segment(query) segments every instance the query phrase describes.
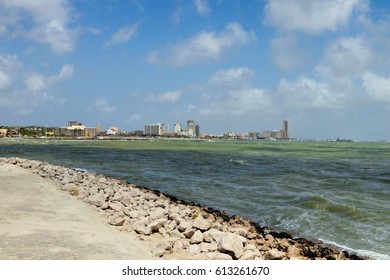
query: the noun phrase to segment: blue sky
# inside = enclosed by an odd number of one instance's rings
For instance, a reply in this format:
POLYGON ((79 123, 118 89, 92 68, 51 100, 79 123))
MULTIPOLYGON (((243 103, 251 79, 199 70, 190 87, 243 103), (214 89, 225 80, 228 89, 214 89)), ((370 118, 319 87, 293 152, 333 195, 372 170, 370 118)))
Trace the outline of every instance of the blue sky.
POLYGON ((104 130, 114 125, 125 131, 141 129, 148 123, 168 123, 172 130, 175 123, 185 124, 188 119, 195 120, 203 133, 244 132, 281 128, 282 119, 289 119, 292 137, 318 139, 342 137, 363 140, 390 139, 390 3, 385 0, 191 0, 109 0, 105 1, 79 0, 0 0, 0 125, 36 125, 63 126, 70 120, 77 120, 89 126, 96 126, 99 121, 104 130))

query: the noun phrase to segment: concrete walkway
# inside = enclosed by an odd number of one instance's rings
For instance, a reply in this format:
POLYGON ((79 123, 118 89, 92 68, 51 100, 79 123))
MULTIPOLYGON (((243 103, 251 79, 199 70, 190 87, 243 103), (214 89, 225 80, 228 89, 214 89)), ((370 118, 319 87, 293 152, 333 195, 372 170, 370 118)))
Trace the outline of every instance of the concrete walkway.
POLYGON ((53 181, 44 179, 24 169, 8 164, 0 164, 0 259, 45 259, 49 260, 76 259, 80 260, 111 259, 123 260, 130 259, 153 259, 150 248, 146 248, 146 243, 139 241, 134 233, 121 232, 109 226, 96 210, 59 189, 58 185, 53 181))

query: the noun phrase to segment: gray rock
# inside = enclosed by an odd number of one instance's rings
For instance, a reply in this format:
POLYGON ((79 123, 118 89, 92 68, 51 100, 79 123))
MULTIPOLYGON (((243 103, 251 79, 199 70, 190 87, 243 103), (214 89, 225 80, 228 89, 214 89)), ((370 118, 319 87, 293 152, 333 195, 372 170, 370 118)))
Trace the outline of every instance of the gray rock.
POLYGON ((152 222, 149 226, 151 229, 152 233, 155 232, 156 232, 167 223, 168 220, 166 218, 162 218, 157 220, 156 220, 152 222))
POLYGON ((250 250, 246 250, 248 251, 244 251, 244 252, 240 258, 240 260, 255 260, 256 257, 259 257, 259 252, 255 253, 257 252, 250 250))
POLYGON ((73 189, 77 188, 75 184, 73 183, 69 183, 62 185, 61 188, 63 191, 71 191, 69 190, 73 189))
POLYGON ((92 195, 97 194, 99 191, 100 190, 96 187, 94 186, 89 188, 89 193, 92 195))
POLYGON ((90 195, 88 198, 89 203, 98 207, 102 207, 105 203, 105 197, 103 192, 100 192, 93 195, 90 195))
POLYGON ((123 213, 124 207, 122 203, 118 202, 110 202, 109 204, 109 208, 117 212, 122 213, 123 213))
POLYGON ((202 242, 203 242, 203 235, 201 231, 199 230, 197 230, 190 239, 190 244, 198 244, 202 242))
POLYGON ((126 206, 131 206, 134 202, 134 198, 132 196, 128 195, 124 195, 123 199, 121 200, 120 200, 122 204, 124 204, 126 206))
POLYGON ((198 245, 194 244, 193 244, 189 246, 188 250, 190 254, 191 255, 195 255, 200 253, 200 250, 198 245))
POLYGON ((280 260, 286 256, 286 253, 278 250, 276 248, 269 250, 267 253, 267 258, 271 260, 280 260))
POLYGON ((122 201, 124 198, 124 194, 123 196, 122 192, 118 191, 117 190, 111 200, 114 201, 122 201))
POLYGON ((158 198, 158 196, 153 193, 145 193, 143 196, 145 200, 151 201, 153 202, 157 200, 158 198))
POLYGON ((234 259, 239 259, 243 253, 244 248, 243 243, 243 237, 242 237, 236 234, 229 233, 225 233, 220 239, 218 243, 218 250, 219 252, 229 254, 234 259))
POLYGON ((138 221, 133 223, 133 230, 139 234, 146 235, 150 235, 151 233, 151 229, 150 227, 146 227, 144 223, 140 221, 138 221))
POLYGON ((206 231, 211 228, 210 227, 212 222, 206 219, 204 219, 200 214, 193 222, 193 227, 203 231, 206 231))
POLYGON ((209 252, 211 253, 206 253, 206 259, 209 260, 233 260, 233 259, 230 255, 218 252, 209 252))
POLYGON ((157 247, 155 248, 153 248, 152 251, 151 251, 154 256, 158 257, 162 257, 164 255, 165 251, 164 249, 157 247))
POLYGON ((182 234, 185 234, 183 235, 189 239, 193 237, 192 236, 195 234, 196 230, 193 228, 189 228, 182 234))
POLYGON ((178 226, 179 231, 184 232, 191 228, 192 228, 192 223, 188 221, 183 220, 178 226))
POLYGON ((205 232, 204 233, 204 238, 206 242, 219 242, 220 239, 225 233, 221 231, 215 229, 211 229, 205 232))
POLYGON ((115 214, 110 216, 109 216, 107 220, 109 224, 110 224, 114 226, 123 226, 125 222, 125 218, 124 217, 117 214, 115 214))
POLYGON ((114 196, 115 192, 112 188, 106 188, 104 191, 106 195, 107 198, 114 196))
POLYGON ((160 207, 157 208, 151 212, 149 216, 151 220, 155 220, 163 218, 167 215, 167 211, 164 209, 160 207))

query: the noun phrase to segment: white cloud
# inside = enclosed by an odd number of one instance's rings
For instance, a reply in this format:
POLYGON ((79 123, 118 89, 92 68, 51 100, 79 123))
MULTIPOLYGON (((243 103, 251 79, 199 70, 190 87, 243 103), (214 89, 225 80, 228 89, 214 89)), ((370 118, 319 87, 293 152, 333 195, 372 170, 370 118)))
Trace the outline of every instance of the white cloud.
POLYGON ((147 97, 145 99, 146 102, 155 103, 164 103, 166 102, 173 103, 180 99, 181 95, 181 91, 177 91, 170 91, 162 93, 158 95, 150 95, 147 97))
POLYGON ((267 92, 263 89, 251 86, 251 83, 254 72, 252 69, 240 67, 241 68, 234 68, 216 71, 209 80, 203 90, 209 93, 202 95, 203 101, 206 103, 200 106, 200 114, 204 116, 225 116, 229 115, 234 116, 241 116, 250 113, 268 112, 273 110, 273 103, 272 99, 267 92))
POLYGON ((242 84, 250 82, 254 74, 252 69, 240 67, 241 68, 233 68, 226 70, 220 70, 214 73, 210 80, 209 79, 209 84, 221 86, 232 86, 236 85, 241 86, 242 84))
POLYGON ((104 47, 112 46, 115 45, 128 42, 130 38, 132 38, 136 34, 139 24, 140 23, 135 23, 135 24, 121 28, 114 33, 111 37, 104 45, 104 47))
POLYGON ((8 108, 12 108, 12 114, 19 115, 26 115, 34 112, 37 108, 49 103, 56 105, 62 105, 64 102, 64 98, 54 96, 49 93, 50 87, 61 81, 68 79, 73 76, 73 66, 69 65, 64 65, 57 74, 51 75, 46 75, 36 72, 27 73, 17 56, 11 55, 0 55, 0 106, 8 108))
POLYGON ((286 70, 290 70, 295 68, 301 65, 305 61, 305 57, 301 50, 297 46, 297 39, 293 36, 289 35, 287 36, 274 38, 270 42, 272 49, 272 58, 274 63, 279 69, 286 70))
POLYGON ((59 20, 55 19, 43 25, 36 26, 30 33, 29 36, 34 39, 42 43, 50 46, 55 53, 63 53, 72 51, 74 48, 77 35, 77 32, 66 27, 65 23, 59 20))
POLYGON ((337 75, 353 74, 359 73, 364 70, 369 66, 372 61, 373 57, 372 53, 370 49, 361 37, 344 37, 339 39, 334 42, 326 49, 322 60, 325 65, 332 69, 333 72, 337 75))
POLYGON ((208 16, 210 14, 211 10, 210 8, 207 0, 193 0, 195 6, 198 13, 202 16, 208 16))
POLYGON ((49 45, 54 53, 62 53, 71 51, 74 49, 78 31, 69 27, 70 24, 73 19, 73 12, 67 0, 37 0, 33 1, 27 0, 0 0, 0 5, 2 5, 2 9, 0 12, 0 18, 6 18, 1 20, 3 33, 13 31, 17 35, 24 35, 41 43, 49 45))
POLYGON ((383 102, 390 104, 390 77, 384 77, 375 73, 370 72, 366 72, 362 74, 361 78, 363 83, 363 87, 367 95, 376 101, 383 102))
POLYGON ((10 80, 9 75, 4 72, 0 70, 0 91, 6 89, 10 84, 10 80))
POLYGON ((141 114, 137 114, 137 113, 132 115, 127 119, 126 123, 129 124, 131 124, 139 120, 139 118, 140 120, 142 116, 141 114))
POLYGON ((289 82, 284 79, 281 80, 278 87, 278 91, 284 96, 285 107, 296 108, 343 108, 346 104, 346 93, 338 91, 332 88, 327 84, 310 79, 306 77, 300 77, 297 81, 293 82, 289 82))
POLYGON ((42 74, 38 73, 34 73, 30 74, 25 77, 24 82, 26 85, 28 90, 32 92, 44 91, 45 90, 50 86, 58 82, 68 79, 73 76, 73 66, 69 65, 63 65, 58 74, 49 76, 46 76, 42 74))
POLYGON ((107 100, 106 98, 99 98, 93 102, 93 107, 101 113, 108 114, 113 112, 114 110, 115 112, 115 107, 111 106, 107 100))
POLYGON ((300 31, 311 34, 318 34, 327 31, 337 31, 340 27, 349 22, 355 11, 364 12, 367 8, 367 0, 325 0, 300 0, 296 1, 286 0, 269 0, 265 7, 265 17, 264 22, 281 30, 288 31, 300 31))
POLYGON ((246 45, 256 40, 256 38, 253 31, 245 31, 241 25, 233 22, 228 24, 224 30, 218 33, 211 31, 203 31, 188 39, 170 46, 166 55, 165 60, 167 63, 178 67, 207 61, 211 59, 216 59, 220 58, 222 54, 233 48, 246 45))
POLYGON ((24 82, 26 85, 28 90, 32 92, 35 92, 45 90, 48 86, 48 79, 42 75, 37 73, 32 73, 34 74, 29 75, 25 78, 24 82))

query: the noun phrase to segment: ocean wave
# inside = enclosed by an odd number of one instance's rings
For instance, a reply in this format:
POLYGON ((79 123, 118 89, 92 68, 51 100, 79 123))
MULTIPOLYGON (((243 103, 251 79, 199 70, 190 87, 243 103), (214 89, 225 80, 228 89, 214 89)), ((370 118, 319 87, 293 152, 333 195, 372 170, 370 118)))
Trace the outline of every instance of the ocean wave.
POLYGON ((230 159, 229 162, 235 164, 241 165, 247 163, 243 160, 235 159, 230 159))
POLYGON ((374 251, 359 249, 354 249, 344 245, 341 245, 335 242, 323 239, 318 239, 326 244, 327 244, 348 252, 351 253, 356 254, 361 257, 364 258, 372 259, 377 260, 390 260, 390 255, 388 255, 380 253, 374 251))
POLYGON ((331 202, 329 199, 323 196, 307 196, 309 197, 305 197, 300 201, 299 205, 302 207, 307 209, 318 210, 326 211, 331 213, 340 214, 348 216, 353 216, 359 213, 358 209, 355 206, 346 204, 339 204, 331 202))

